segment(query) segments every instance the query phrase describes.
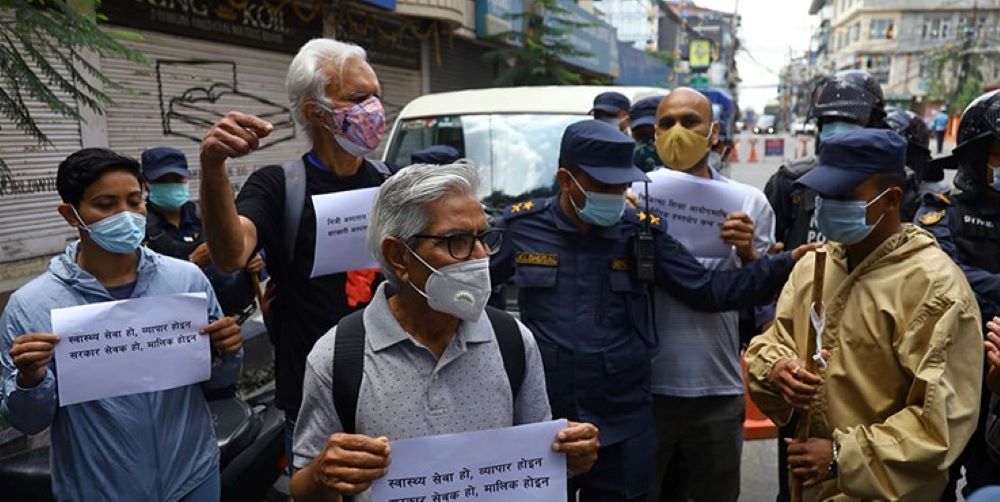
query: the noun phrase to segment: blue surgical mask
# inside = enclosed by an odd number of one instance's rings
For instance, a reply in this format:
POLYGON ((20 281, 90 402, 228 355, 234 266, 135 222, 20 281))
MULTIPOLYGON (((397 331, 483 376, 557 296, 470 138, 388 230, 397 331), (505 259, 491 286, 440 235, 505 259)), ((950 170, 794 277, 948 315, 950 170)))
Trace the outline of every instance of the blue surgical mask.
POLYGON ((846 132, 864 128, 860 125, 848 122, 835 121, 824 124, 820 132, 820 143, 824 142, 837 135, 846 132))
POLYGON ((993 180, 990 186, 993 190, 1000 192, 1000 166, 996 166, 988 165, 988 167, 992 170, 993 176, 993 180))
POLYGON ((90 234, 90 238, 102 248, 111 253, 126 254, 134 253, 141 243, 145 236, 146 228, 146 219, 144 215, 126 210, 88 225, 84 223, 75 207, 70 205, 80 224, 82 229, 90 234))
POLYGON ((151 183, 149 186, 149 201, 156 206, 171 211, 177 210, 182 206, 190 199, 189 188, 186 183, 151 183))
POLYGON ((585 205, 581 210, 570 196, 570 201, 580 218, 584 221, 591 224, 604 227, 610 227, 619 222, 625 210, 626 202, 624 194, 607 194, 585 191, 570 172, 570 177, 585 195, 586 201, 585 205))
POLYGON ((848 245, 856 244, 864 240, 884 218, 884 212, 874 224, 867 224, 867 208, 891 190, 887 189, 869 202, 849 200, 845 201, 828 199, 817 197, 815 212, 818 230, 830 240, 848 245))

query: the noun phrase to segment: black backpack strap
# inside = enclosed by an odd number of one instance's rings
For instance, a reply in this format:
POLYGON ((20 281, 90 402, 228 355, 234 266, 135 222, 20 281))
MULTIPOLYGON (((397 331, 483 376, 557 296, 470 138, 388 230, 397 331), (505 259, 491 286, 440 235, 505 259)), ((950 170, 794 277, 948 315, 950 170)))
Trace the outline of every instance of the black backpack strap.
POLYGON ((284 231, 285 253, 286 265, 290 265, 294 259, 294 248, 296 244, 306 193, 306 175, 304 161, 301 158, 282 164, 285 184, 285 190, 284 209, 282 217, 282 223, 284 231))
POLYGON ((356 414, 359 395, 363 374, 365 339, 365 329, 363 321, 364 308, 343 317, 337 325, 334 352, 332 379, 332 390, 334 405, 342 425, 343 433, 354 434, 356 429, 356 414))
POLYGON ((397 170, 387 163, 383 161, 375 159, 365 159, 373 165, 384 181, 393 175, 397 170))
POLYGON ((526 366, 525 348, 520 329, 515 318, 506 312, 490 306, 486 306, 486 313, 490 321, 498 343, 504 367, 515 403, 524 378, 526 366))

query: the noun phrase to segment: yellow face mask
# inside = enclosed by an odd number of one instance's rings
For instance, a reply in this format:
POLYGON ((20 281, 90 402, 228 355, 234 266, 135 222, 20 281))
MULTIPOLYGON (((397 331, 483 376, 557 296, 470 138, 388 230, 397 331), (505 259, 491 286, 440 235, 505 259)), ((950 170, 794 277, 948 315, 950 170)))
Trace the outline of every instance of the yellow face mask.
POLYGON ((709 148, 709 142, 712 132, 710 127, 708 135, 702 136, 698 133, 684 127, 679 123, 677 123, 665 132, 658 132, 656 139, 656 146, 657 152, 664 165, 674 170, 689 171, 694 167, 707 155, 709 148))

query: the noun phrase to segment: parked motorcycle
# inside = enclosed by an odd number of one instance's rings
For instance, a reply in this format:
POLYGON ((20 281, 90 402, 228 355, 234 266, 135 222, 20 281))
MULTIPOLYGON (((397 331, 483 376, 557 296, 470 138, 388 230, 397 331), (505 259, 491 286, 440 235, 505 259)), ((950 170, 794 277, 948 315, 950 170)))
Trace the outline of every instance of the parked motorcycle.
MULTIPOLYGON (((272 384, 245 400, 237 398, 208 401, 220 450, 222 501, 284 500, 288 496, 272 487, 288 466, 284 454, 284 413, 273 406, 274 392, 272 384)), ((53 501, 48 446, 19 452, 0 459, 0 491, 5 501, 53 501)))

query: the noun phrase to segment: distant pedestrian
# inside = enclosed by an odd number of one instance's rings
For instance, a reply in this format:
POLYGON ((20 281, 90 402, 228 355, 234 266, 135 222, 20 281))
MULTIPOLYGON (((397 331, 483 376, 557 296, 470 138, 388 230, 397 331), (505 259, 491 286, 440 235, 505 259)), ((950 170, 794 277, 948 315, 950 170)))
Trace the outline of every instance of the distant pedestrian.
POLYGON ((944 137, 949 118, 943 107, 936 115, 932 122, 933 128, 935 132, 937 144, 937 153, 940 154, 942 153, 944 137))

